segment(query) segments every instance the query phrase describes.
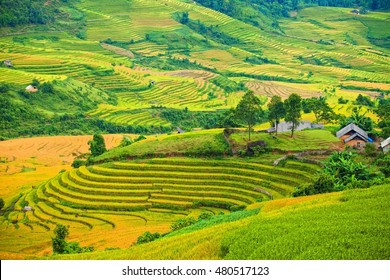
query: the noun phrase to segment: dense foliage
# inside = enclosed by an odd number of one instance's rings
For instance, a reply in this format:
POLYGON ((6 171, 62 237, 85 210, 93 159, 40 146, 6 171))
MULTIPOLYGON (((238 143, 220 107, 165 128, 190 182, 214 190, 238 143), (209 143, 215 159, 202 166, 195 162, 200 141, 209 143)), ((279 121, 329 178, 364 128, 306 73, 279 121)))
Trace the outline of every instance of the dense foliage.
POLYGON ((93 139, 87 143, 90 145, 91 156, 98 156, 106 152, 106 148, 105 143, 103 136, 99 134, 95 134, 94 136, 93 134, 93 139))
POLYGON ((217 128, 224 127, 225 123, 224 119, 226 114, 227 114, 226 110, 204 112, 200 111, 191 111, 186 108, 182 110, 178 109, 166 108, 160 108, 159 111, 159 116, 164 119, 169 120, 175 128, 179 127, 185 130, 191 130, 194 128, 207 128, 205 129, 213 128, 217 128))
POLYGON ((291 130, 291 137, 293 137, 294 131, 297 127, 298 126, 301 119, 302 102, 302 98, 297 94, 293 93, 284 101, 285 117, 284 117, 286 122, 290 122, 292 123, 291 130))
POLYGON ((239 103, 236 108, 236 119, 243 124, 247 125, 248 131, 248 140, 251 141, 251 131, 253 127, 260 119, 263 115, 263 111, 261 107, 262 104, 258 97, 254 95, 253 91, 248 91, 243 97, 239 103))
POLYGON ((350 152, 342 151, 344 152, 337 152, 331 155, 326 161, 323 169, 317 174, 317 178, 314 183, 302 187, 292 194, 295 196, 308 195, 324 193, 335 191, 341 191, 345 189, 368 187, 369 185, 368 181, 372 178, 372 176, 369 171, 368 167, 361 162, 355 160, 356 155, 350 152))
POLYGON ((361 8, 360 12, 367 12, 366 9, 370 9, 374 10, 379 9, 390 9, 390 2, 387 0, 219 0, 215 1, 211 0, 198 0, 195 2, 207 7, 218 11, 253 25, 265 29, 270 27, 275 31, 279 29, 277 19, 283 17, 289 17, 289 12, 293 10, 298 10, 305 7, 318 5, 319 6, 361 8))
POLYGON ((284 105, 280 96, 275 95, 273 96, 272 96, 271 100, 268 105, 269 112, 268 117, 268 119, 273 127, 275 124, 275 130, 277 136, 278 127, 278 123, 279 124, 281 119, 283 118, 285 114, 285 110, 284 105))
POLYGON ((54 20, 55 10, 56 12, 54 5, 43 5, 47 0, 37 0, 33 1, 25 0, 0 0, 0 26, 14 26, 24 24, 45 24, 50 22, 54 20))
POLYGON ((69 228, 61 224, 58 224, 54 230, 55 237, 52 238, 52 245, 53 253, 56 254, 69 254, 82 253, 95 251, 93 247, 80 247, 79 243, 77 242, 67 242, 65 239, 68 237, 69 233, 69 228))

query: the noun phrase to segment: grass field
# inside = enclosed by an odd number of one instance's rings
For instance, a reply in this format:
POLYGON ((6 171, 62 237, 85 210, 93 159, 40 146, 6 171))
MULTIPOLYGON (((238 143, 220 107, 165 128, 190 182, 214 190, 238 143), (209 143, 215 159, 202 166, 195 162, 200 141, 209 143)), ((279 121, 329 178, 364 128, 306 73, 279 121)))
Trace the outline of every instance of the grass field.
MULTIPOLYGON (((267 133, 261 132, 256 132, 251 134, 251 141, 265 141, 269 148, 284 151, 296 151, 328 149, 339 149, 342 145, 339 139, 330 132, 326 130, 304 130, 302 131, 296 131, 294 134, 294 138, 290 138, 291 134, 290 132, 278 133, 278 136, 276 137, 267 133)), ((244 149, 248 141, 248 132, 239 132, 231 135, 231 139, 234 141, 234 145, 239 149, 244 149)))
POLYGON ((352 190, 336 193, 263 202, 249 208, 260 208, 259 214, 234 221, 234 216, 229 223, 228 214, 224 219, 225 223, 220 224, 212 220, 201 225, 195 225, 203 229, 191 232, 190 228, 183 230, 183 234, 164 238, 151 243, 113 252, 99 252, 80 255, 56 256, 55 259, 181 259, 332 259, 389 259, 389 209, 388 205, 389 197, 389 185, 384 185, 368 189, 352 190))

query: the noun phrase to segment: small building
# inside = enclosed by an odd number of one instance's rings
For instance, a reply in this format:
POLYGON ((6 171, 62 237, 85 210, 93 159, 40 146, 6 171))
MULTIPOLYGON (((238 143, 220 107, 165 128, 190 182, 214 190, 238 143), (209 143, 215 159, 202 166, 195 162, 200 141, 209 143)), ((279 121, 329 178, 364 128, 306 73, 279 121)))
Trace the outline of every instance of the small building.
POLYGON ((31 211, 33 210, 31 206, 25 206, 23 209, 24 212, 31 211))
POLYGON ((336 136, 342 140, 343 142, 349 146, 354 147, 359 149, 364 147, 367 142, 373 143, 373 139, 369 138, 367 132, 366 132, 362 129, 356 125, 352 123, 348 124, 348 125, 336 132, 336 136))
POLYGON ((11 60, 5 60, 3 61, 4 65, 5 65, 9 67, 13 67, 11 60))
POLYGON ((186 132, 179 127, 177 127, 177 130, 178 134, 182 134, 186 132))
POLYGON ((36 92, 39 90, 37 88, 31 85, 28 85, 25 90, 28 92, 36 92))
POLYGON ((351 11, 351 13, 358 14, 360 13, 360 11, 356 9, 355 9, 351 11))
MULTIPOLYGON (((301 121, 295 129, 295 131, 298 131, 306 129, 323 129, 325 125, 321 124, 316 124, 312 123, 309 121, 301 121)), ((281 132, 287 132, 291 131, 292 123, 290 122, 280 122, 278 125, 278 133, 281 132)), ((276 132, 276 126, 269 128, 263 132, 273 133, 276 132)))
POLYGON ((387 139, 381 142, 380 146, 383 152, 386 153, 390 150, 390 137, 387 138, 387 139))

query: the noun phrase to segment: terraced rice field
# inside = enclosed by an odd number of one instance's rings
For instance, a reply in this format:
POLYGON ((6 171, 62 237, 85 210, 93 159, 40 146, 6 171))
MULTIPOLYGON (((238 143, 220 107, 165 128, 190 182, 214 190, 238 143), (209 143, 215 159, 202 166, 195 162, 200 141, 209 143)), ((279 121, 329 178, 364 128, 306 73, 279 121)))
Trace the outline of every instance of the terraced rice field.
POLYGON ((13 201, 14 209, 4 217, 1 227, 7 229, 14 227, 46 232, 54 228, 56 224, 68 224, 78 237, 84 236, 81 240, 87 244, 93 244, 114 235, 117 230, 125 238, 124 225, 129 226, 135 223, 136 232, 127 232, 128 240, 133 240, 150 226, 155 230, 167 231, 171 222, 180 217, 199 213, 199 207, 205 211, 210 211, 216 214, 235 205, 246 206, 265 199, 274 199, 289 196, 298 184, 309 181, 317 166, 294 162, 289 163, 286 167, 275 167, 255 161, 248 162, 236 159, 208 160, 181 158, 165 158, 111 163, 88 167, 83 167, 60 173, 54 178, 36 187, 26 190, 13 201), (24 205, 31 205, 34 210, 26 213, 21 211, 24 205), (88 243, 85 232, 91 232, 93 238, 88 243), (164 217, 169 219, 160 220, 164 217))
MULTIPOLYGON (((103 105, 90 114, 120 124, 150 125, 165 126, 166 122, 153 116, 149 119, 146 113, 127 116, 128 112, 135 109, 146 109, 154 105, 193 110, 210 110, 235 107, 243 92, 228 92, 209 81, 219 75, 211 71, 182 69, 173 71, 160 71, 147 69, 148 65, 136 65, 139 58, 148 57, 164 62, 166 58, 186 59, 216 70, 223 75, 228 72, 230 79, 239 79, 259 95, 269 97, 275 94, 284 97, 294 92, 306 97, 319 96, 322 87, 331 86, 336 87, 341 84, 388 90, 389 79, 388 72, 389 59, 386 50, 378 49, 367 40, 363 24, 351 15, 349 9, 317 7, 305 9, 299 13, 299 18, 283 19, 280 23, 285 32, 285 35, 269 34, 253 26, 197 4, 173 0, 99 1, 83 0, 76 5, 86 16, 86 38, 82 40, 62 32, 24 34, 0 37, 0 60, 11 59, 14 68, 0 68, 0 82, 7 82, 26 87, 34 78, 45 81, 72 79, 99 90, 116 94, 119 105, 109 114, 103 105), (199 34, 174 20, 174 14, 188 11, 191 20, 199 20, 206 25, 217 25, 220 31, 239 40, 235 45, 224 45, 199 34), (194 44, 186 50, 176 49, 175 42, 146 40, 146 35, 156 32, 168 38, 172 33, 179 38, 184 33, 201 42, 208 40, 208 46, 194 44), (276 80, 299 80, 308 84, 285 83, 248 78, 247 75, 264 75, 276 80), (260 56, 273 60, 274 64, 250 64, 245 59, 260 56), (128 49, 102 43, 109 38, 128 45, 128 49), (318 43, 320 39, 333 40, 331 45, 318 43), (348 43, 347 36, 355 40, 356 44, 348 43), (207 98, 211 92, 215 98, 207 98), (154 86, 150 86, 151 81, 157 82, 154 86), (307 32, 300 32, 303 26, 307 32)), ((387 19, 382 13, 370 13, 369 18, 378 21, 387 19)), ((372 96, 371 90, 363 93, 372 96)), ((341 90, 338 95, 345 95, 341 90)))
MULTIPOLYGON (((25 188, 28 186, 35 185, 54 176, 62 169, 69 169, 71 164, 76 156, 88 152, 88 141, 92 139, 92 136, 84 135, 86 136, 62 136, 46 137, 24 138, 4 141, 0 141, 0 180, 2 184, 0 191, 0 196, 7 200, 12 196, 20 192, 20 188, 25 188)), ((107 148, 118 146, 124 135, 104 135, 107 148)))

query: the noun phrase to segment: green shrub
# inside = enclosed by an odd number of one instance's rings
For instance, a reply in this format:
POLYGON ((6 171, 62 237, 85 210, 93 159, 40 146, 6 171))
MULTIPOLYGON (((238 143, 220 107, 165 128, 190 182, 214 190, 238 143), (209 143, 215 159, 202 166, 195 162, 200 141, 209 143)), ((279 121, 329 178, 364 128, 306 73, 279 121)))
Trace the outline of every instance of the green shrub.
POLYGON ((65 238, 69 235, 69 231, 68 227, 64 225, 58 224, 54 230, 55 236, 52 240, 52 246, 54 255, 55 254, 70 254, 81 253, 90 252, 94 251, 94 247, 91 246, 87 247, 81 247, 78 242, 66 242, 65 238))
POLYGON ((211 219, 214 215, 213 213, 209 212, 202 212, 198 217, 198 221, 203 220, 207 220, 211 219))
POLYGON ((192 217, 188 217, 190 218, 183 218, 178 220, 171 225, 171 230, 174 231, 178 230, 185 227, 189 226, 196 223, 196 220, 192 217))
POLYGON ((85 160, 75 159, 72 164, 71 166, 74 168, 80 168, 78 167, 82 166, 86 165, 86 161, 85 160))
POLYGON ((365 151, 366 155, 372 157, 376 157, 378 155, 378 151, 376 145, 372 143, 366 143, 365 147, 365 151))
POLYGON ((244 205, 234 205, 230 207, 230 211, 234 212, 239 211, 241 211, 245 209, 247 207, 244 205))
POLYGON ((123 139, 122 139, 120 144, 119 147, 123 147, 131 145, 134 141, 129 137, 127 136, 123 136, 123 139))
POLYGON ((385 175, 386 178, 390 177, 390 154, 387 154, 383 156, 376 160, 376 164, 381 172, 385 175))
POLYGON ((0 211, 5 205, 5 203, 3 198, 0 198, 0 211))
POLYGON ((136 245, 137 244, 142 244, 151 242, 161 237, 161 236, 158 232, 152 233, 151 234, 148 230, 147 232, 145 232, 140 236, 137 239, 136 245))

